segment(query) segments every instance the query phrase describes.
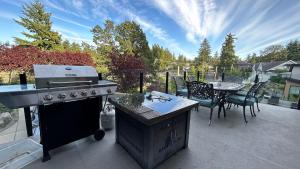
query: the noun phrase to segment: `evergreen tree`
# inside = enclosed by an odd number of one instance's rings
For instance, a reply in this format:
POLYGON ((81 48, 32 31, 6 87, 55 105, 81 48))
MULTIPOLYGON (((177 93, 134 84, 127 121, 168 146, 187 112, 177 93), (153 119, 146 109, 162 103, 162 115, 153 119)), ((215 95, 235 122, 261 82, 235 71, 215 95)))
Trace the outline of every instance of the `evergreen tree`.
POLYGON ((119 43, 120 47, 120 51, 126 53, 131 54, 129 53, 134 53, 136 56, 141 57, 145 64, 147 69, 153 73, 154 73, 155 70, 153 66, 155 59, 152 55, 145 34, 138 24, 133 21, 126 21, 116 26, 116 41, 119 43))
POLYGON ((198 52, 198 60, 197 58, 198 62, 199 60, 198 65, 200 65, 203 63, 205 64, 209 63, 210 58, 211 50, 208 40, 205 38, 202 42, 200 46, 200 48, 198 52))
POLYGON ((197 56, 196 63, 199 71, 200 69, 202 73, 202 79, 204 79, 204 75, 208 70, 209 64, 211 57, 210 58, 211 51, 209 43, 207 39, 205 38, 202 42, 199 49, 198 54, 198 58, 197 56))
POLYGON ((112 49, 116 47, 115 44, 115 37, 114 39, 115 33, 115 27, 114 23, 110 20, 106 20, 104 24, 104 28, 103 28, 98 25, 95 26, 91 31, 93 34, 93 42, 97 45, 97 49, 100 50, 102 50, 103 53, 107 52, 111 52, 112 49))
POLYGON ((300 60, 300 44, 298 40, 294 40, 296 41, 290 41, 287 45, 286 50, 287 48, 287 59, 290 60, 298 60, 296 61, 300 60))
POLYGON ((104 23, 104 27, 102 28, 101 26, 97 25, 90 31, 93 33, 93 41, 96 45, 96 51, 92 53, 91 54, 91 55, 97 66, 96 69, 100 72, 105 73, 109 72, 107 67, 109 60, 109 56, 112 51, 117 48, 115 40, 115 27, 114 23, 110 20, 106 20, 104 23))
POLYGON ((184 55, 180 54, 178 55, 177 64, 180 68, 181 69, 187 65, 187 59, 184 55))
POLYGON ((106 20, 103 28, 97 25, 91 30, 93 34, 93 40, 97 47, 98 52, 103 56, 108 57, 110 52, 114 49, 123 54, 133 54, 138 57, 141 58, 146 66, 147 70, 154 74, 156 70, 155 67, 155 58, 153 57, 149 47, 147 39, 145 34, 138 24, 132 21, 126 21, 116 25, 110 20, 106 20))
POLYGON ((154 66, 160 70, 158 71, 164 71, 171 67, 172 65, 173 59, 174 57, 172 53, 169 50, 162 47, 157 44, 154 44, 152 47, 152 51, 151 49, 152 54, 156 61, 155 64, 157 66, 154 66))
POLYGON ((108 58, 109 54, 111 53, 113 49, 116 49, 115 40, 114 38, 115 26, 113 22, 109 20, 106 20, 104 24, 104 28, 103 28, 98 25, 95 26, 91 31, 93 34, 93 42, 96 44, 97 48, 96 48, 98 56, 97 56, 93 58, 98 61, 95 61, 100 64, 101 63, 103 58, 108 58))
POLYGON ((62 46, 64 50, 70 50, 70 48, 71 44, 70 44, 69 40, 65 40, 62 42, 62 46))
POLYGON ((220 60, 218 52, 216 51, 213 57, 211 58, 209 64, 210 62, 210 65, 214 66, 214 67, 219 65, 220 60))
POLYGON ((81 47, 80 44, 76 43, 77 42, 72 42, 71 46, 70 47, 70 51, 74 51, 72 52, 77 51, 81 51, 81 47))
POLYGON ((90 54, 90 55, 95 63, 96 63, 96 68, 97 72, 101 72, 101 73, 105 74, 109 72, 108 69, 109 62, 107 58, 100 54, 98 52, 93 46, 85 42, 82 42, 81 45, 81 49, 82 51, 87 53, 90 54))
POLYGON ((37 0, 30 4, 25 4, 23 7, 23 12, 22 10, 23 16, 19 18, 21 19, 19 20, 15 20, 15 23, 16 22, 28 30, 30 32, 22 32, 22 34, 27 38, 25 39, 15 37, 15 40, 18 45, 32 46, 36 46, 42 49, 46 49, 47 50, 52 49, 59 45, 61 41, 61 37, 58 32, 53 31, 51 30, 52 26, 52 23, 50 19, 51 13, 47 13, 44 8, 43 4, 37 0))
POLYGON ((246 62, 249 62, 253 64, 259 63, 258 62, 258 58, 256 54, 257 53, 253 53, 251 56, 250 54, 248 55, 246 60, 248 61, 246 62))
POLYGON ((220 58, 220 68, 225 68, 227 70, 231 69, 232 65, 235 65, 237 63, 237 59, 238 59, 236 55, 235 56, 234 43, 235 39, 236 39, 233 34, 230 33, 226 36, 225 40, 224 44, 223 42, 220 58))
POLYGON ((83 42, 82 40, 81 47, 82 51, 87 52, 94 51, 94 49, 91 45, 86 42, 83 42))

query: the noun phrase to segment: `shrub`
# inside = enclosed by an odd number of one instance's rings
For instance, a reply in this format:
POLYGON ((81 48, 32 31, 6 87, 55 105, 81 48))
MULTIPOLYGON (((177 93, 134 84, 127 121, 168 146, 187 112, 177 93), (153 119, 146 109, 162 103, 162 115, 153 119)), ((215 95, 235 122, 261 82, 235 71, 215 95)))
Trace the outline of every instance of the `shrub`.
POLYGON ((114 50, 109 54, 109 57, 111 61, 109 67, 110 72, 113 78, 119 85, 119 89, 123 92, 133 92, 137 91, 139 84, 139 76, 140 72, 144 72, 145 75, 146 71, 145 73, 145 67, 143 61, 139 58, 132 54, 122 54, 114 50))
POLYGON ((285 80, 280 76, 272 76, 270 79, 270 81, 274 83, 285 84, 285 80))
POLYGON ((35 47, 27 47, 17 46, 9 47, 2 45, 0 48, 0 71, 9 71, 28 72, 32 71, 32 64, 47 64, 70 65, 86 65, 95 66, 95 65, 89 54, 80 52, 72 52, 66 51, 62 52, 54 51, 44 51, 39 49, 35 47))

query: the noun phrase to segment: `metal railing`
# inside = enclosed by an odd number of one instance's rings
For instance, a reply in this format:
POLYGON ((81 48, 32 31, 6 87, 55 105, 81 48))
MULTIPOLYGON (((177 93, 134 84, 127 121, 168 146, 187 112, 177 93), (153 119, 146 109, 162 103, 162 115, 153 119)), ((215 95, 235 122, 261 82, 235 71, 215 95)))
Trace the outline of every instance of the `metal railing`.
MULTIPOLYGON (((25 118, 27 133, 28 136, 32 136, 33 134, 32 129, 32 125, 31 116, 30 107, 25 107, 24 110, 25 118)), ((140 72, 139 77, 139 92, 142 93, 144 92, 144 73, 142 72, 140 72)), ((169 77, 170 75, 168 71, 165 74, 165 93, 169 93, 169 86, 170 81, 169 77)), ((26 74, 24 73, 19 75, 20 83, 24 85, 27 84, 26 74)), ((187 73, 185 70, 183 74, 184 80, 187 80, 187 73)), ((197 81, 201 80, 200 79, 200 71, 198 71, 197 74, 197 81)), ((300 95, 298 99, 298 104, 297 109, 299 109, 300 111, 300 95)), ((99 80, 102 80, 102 74, 100 73, 98 74, 99 80)), ((224 80, 224 78, 225 74, 223 72, 222 74, 222 80, 224 80)), ((101 100, 101 102, 100 105, 102 102, 101 100)))

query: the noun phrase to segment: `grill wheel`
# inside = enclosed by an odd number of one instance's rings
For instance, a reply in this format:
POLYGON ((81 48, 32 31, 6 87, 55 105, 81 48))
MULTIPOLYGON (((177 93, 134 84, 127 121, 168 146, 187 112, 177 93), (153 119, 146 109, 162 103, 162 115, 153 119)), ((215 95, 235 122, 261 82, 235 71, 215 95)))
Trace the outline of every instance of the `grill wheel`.
POLYGON ((94 133, 94 136, 95 140, 99 141, 100 140, 105 136, 105 134, 104 130, 100 130, 102 129, 98 130, 94 133))

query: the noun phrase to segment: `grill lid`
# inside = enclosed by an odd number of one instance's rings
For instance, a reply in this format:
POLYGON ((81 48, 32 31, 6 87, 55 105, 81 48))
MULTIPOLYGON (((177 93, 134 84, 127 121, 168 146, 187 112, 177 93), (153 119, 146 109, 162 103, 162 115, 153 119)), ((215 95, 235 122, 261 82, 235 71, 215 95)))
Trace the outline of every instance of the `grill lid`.
POLYGON ((96 69, 90 66, 78 66, 58 65, 33 65, 36 87, 37 89, 44 88, 51 88, 60 87, 73 86, 86 85, 97 84, 98 82, 98 75, 96 69))

